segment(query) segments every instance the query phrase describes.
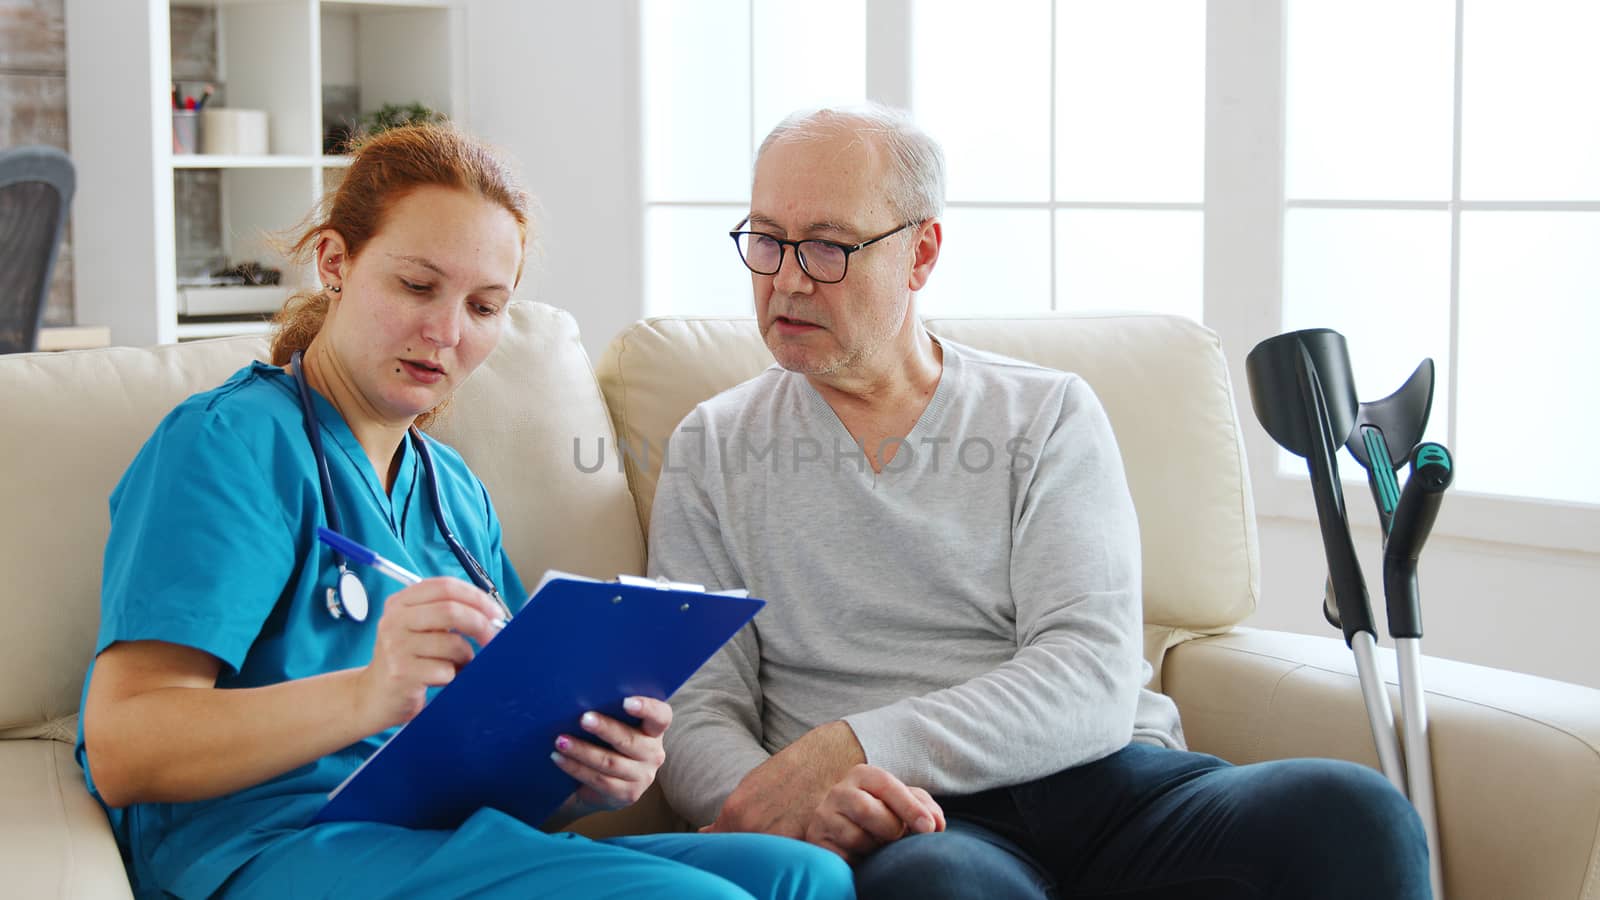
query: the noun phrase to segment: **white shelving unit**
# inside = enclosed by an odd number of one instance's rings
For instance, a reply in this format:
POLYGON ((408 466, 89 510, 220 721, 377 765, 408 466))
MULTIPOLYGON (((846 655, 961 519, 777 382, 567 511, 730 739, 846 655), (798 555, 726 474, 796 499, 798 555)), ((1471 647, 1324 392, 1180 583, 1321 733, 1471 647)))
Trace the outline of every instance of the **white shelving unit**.
POLYGON ((322 154, 322 100, 324 83, 357 87, 363 112, 389 102, 421 101, 465 125, 464 11, 453 0, 209 0, 66 0, 69 122, 78 186, 74 220, 76 316, 80 323, 109 326, 113 343, 139 345, 261 331, 260 315, 233 322, 181 322, 178 313, 174 172, 189 169, 220 170, 222 246, 230 262, 257 260, 284 270, 285 293, 309 283, 309 272, 285 263, 271 240, 301 222, 348 160, 322 154), (269 118, 269 153, 261 156, 180 155, 172 153, 170 7, 203 6, 216 9, 217 60, 229 107, 267 110, 269 118))

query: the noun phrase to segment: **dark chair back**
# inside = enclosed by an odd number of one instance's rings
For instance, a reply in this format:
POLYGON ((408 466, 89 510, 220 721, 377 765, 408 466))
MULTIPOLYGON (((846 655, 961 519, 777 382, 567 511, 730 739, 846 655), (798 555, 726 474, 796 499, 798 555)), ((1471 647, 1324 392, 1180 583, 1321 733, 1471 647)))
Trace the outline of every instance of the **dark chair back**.
POLYGON ((74 167, 68 154, 54 147, 27 146, 0 150, 0 353, 25 352, 36 349, 38 332, 46 307, 52 274, 76 182, 74 167))

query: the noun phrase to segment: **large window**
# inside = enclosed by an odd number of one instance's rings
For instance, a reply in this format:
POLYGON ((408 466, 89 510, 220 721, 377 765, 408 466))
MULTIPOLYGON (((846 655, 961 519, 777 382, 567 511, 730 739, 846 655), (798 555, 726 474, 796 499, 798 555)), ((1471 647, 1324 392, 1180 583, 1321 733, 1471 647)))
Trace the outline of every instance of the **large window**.
POLYGON ((1583 462, 1600 440, 1591 394, 1600 386, 1600 355, 1588 351, 1600 329, 1600 122, 1592 95, 1600 76, 1600 8, 1593 0, 1253 0, 1208 4, 1199 0, 827 0, 643 0, 646 312, 750 314, 750 282, 724 233, 745 213, 755 145, 784 112, 796 107, 871 98, 907 108, 946 148, 950 170, 945 252, 920 302, 925 313, 990 314, 1103 308, 1169 311, 1201 318, 1219 332, 1234 367, 1261 510, 1269 515, 1309 516, 1300 460, 1274 465, 1271 444, 1251 423, 1241 361, 1253 342, 1283 330, 1332 326, 1348 336, 1362 400, 1391 393, 1426 355, 1439 367, 1430 438, 1448 444, 1460 463, 1445 531, 1492 540, 1600 551, 1600 469, 1583 462))
POLYGON ((769 0, 643 0, 641 11, 643 70, 646 314, 752 314, 751 280, 727 234, 749 210, 750 182, 755 150, 763 136, 794 108, 860 102, 865 98, 865 0, 808 0, 798 3, 769 0))
POLYGON ((998 0, 980 5, 952 0, 920 0, 902 5, 904 16, 868 17, 868 0, 786 3, 775 0, 645 0, 643 8, 647 313, 749 313, 749 281, 724 233, 747 211, 750 168, 759 139, 791 109, 868 98, 906 106, 946 150, 950 177, 945 253, 919 303, 926 313, 1016 313, 1095 308, 1149 309, 1202 316, 1205 3, 1192 0, 998 0))
POLYGON ((1592 393, 1600 383, 1600 357, 1589 349, 1600 328, 1600 121, 1594 110, 1593 86, 1600 82, 1600 8, 1590 0, 1344 0, 1290 0, 1288 7, 1283 328, 1333 326, 1348 337, 1360 397, 1374 400, 1397 388, 1423 355, 1434 357, 1439 375, 1429 437, 1446 443, 1462 461, 1455 487, 1470 492, 1600 504, 1600 467, 1557 462, 1576 450, 1600 446, 1592 393))

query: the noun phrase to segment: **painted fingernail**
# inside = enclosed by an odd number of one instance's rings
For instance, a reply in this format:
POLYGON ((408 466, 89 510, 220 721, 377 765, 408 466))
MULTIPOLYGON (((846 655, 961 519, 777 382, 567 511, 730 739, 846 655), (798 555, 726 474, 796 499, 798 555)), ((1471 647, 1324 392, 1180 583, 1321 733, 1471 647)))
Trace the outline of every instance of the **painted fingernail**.
POLYGON ((598 721, 597 717, 592 712, 588 712, 583 714, 580 720, 581 725, 587 729, 595 727, 598 721))
POLYGON ((563 763, 566 759, 558 752, 552 752, 550 756, 552 761, 559 765, 563 763))
POLYGON ((642 707, 642 701, 636 697, 631 697, 624 700, 623 707, 628 713, 637 713, 641 711, 642 707))
POLYGON ((571 745, 571 740, 567 737, 563 735, 558 737, 554 743, 559 751, 566 751, 571 745))

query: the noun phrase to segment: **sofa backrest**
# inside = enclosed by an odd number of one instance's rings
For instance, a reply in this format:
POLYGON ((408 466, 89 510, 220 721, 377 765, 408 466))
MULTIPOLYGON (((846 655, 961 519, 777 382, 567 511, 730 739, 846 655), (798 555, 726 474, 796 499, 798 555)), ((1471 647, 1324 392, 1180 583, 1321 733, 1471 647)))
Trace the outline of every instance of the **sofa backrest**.
MULTIPOLYGON (((69 740, 83 677, 97 636, 102 553, 109 528, 107 501, 111 490, 160 419, 187 395, 215 386, 267 348, 264 338, 236 338, 144 349, 118 348, 58 354, 0 355, 0 397, 6 398, 0 437, 0 686, 0 737, 50 736, 69 740)), ((455 398, 432 432, 458 449, 485 482, 504 525, 504 540, 513 560, 530 586, 547 567, 598 576, 642 571, 643 543, 625 479, 614 467, 586 473, 573 464, 575 439, 609 432, 609 417, 571 316, 542 304, 513 303, 500 345, 455 398)))
MULTIPOLYGON (((1164 648, 1194 633, 1224 631, 1254 611, 1259 579, 1255 524, 1246 461, 1227 366, 1215 333, 1187 318, 1159 315, 1055 315, 1035 318, 934 318, 926 321, 932 332, 963 344, 1082 375, 1101 398, 1117 436, 1139 518, 1142 539, 1147 656, 1157 663, 1164 648)), ((631 449, 622 458, 646 529, 666 437, 696 403, 752 377, 773 363, 752 318, 655 318, 636 324, 612 340, 597 369, 618 433, 631 449)))

